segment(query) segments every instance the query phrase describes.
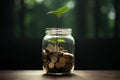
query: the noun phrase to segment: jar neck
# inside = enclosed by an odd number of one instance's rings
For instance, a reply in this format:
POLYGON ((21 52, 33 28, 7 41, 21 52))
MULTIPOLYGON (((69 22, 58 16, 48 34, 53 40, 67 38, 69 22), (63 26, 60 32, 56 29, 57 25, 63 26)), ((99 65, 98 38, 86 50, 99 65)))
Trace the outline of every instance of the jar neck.
POLYGON ((46 28, 46 34, 49 35, 71 35, 72 31, 72 29, 70 28, 46 28))

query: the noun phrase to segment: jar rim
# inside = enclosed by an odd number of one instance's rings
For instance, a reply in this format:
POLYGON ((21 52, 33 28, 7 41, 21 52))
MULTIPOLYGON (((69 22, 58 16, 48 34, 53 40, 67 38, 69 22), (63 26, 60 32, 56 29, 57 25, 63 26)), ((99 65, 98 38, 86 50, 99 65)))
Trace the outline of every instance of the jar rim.
POLYGON ((72 29, 70 28, 46 28, 46 34, 71 34, 72 33, 72 29))

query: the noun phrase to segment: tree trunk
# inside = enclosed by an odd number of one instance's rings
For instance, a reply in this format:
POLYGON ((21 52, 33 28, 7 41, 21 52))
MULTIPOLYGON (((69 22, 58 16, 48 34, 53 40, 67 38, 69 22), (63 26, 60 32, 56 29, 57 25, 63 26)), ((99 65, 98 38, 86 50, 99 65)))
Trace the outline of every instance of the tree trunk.
POLYGON ((0 29, 1 39, 4 43, 5 40, 7 42, 12 40, 13 38, 13 33, 14 19, 14 14, 13 16, 14 8, 14 0, 3 0, 1 3, 2 7, 0 8, 2 9, 1 12, 1 25, 0 29))
POLYGON ((21 0, 20 4, 21 3, 20 15, 19 13, 20 17, 20 23, 21 33, 21 37, 23 40, 26 36, 25 35, 25 22, 24 24, 25 20, 24 17, 25 19, 25 7, 24 0, 21 0))
POLYGON ((114 5, 116 13, 115 21, 114 34, 115 39, 116 38, 120 37, 120 3, 119 5, 120 1, 120 0, 114 0, 114 5))
POLYGON ((95 38, 99 38, 99 30, 101 25, 100 22, 100 1, 99 0, 95 0, 95 8, 94 12, 95 10, 94 16, 95 14, 95 38))
POLYGON ((86 18, 85 15, 86 17, 85 12, 86 14, 85 9, 85 4, 86 0, 78 0, 76 1, 77 5, 76 3, 76 9, 75 7, 76 11, 76 15, 77 19, 76 23, 78 27, 77 28, 77 32, 81 35, 78 35, 78 37, 83 38, 87 37, 86 36, 86 22, 85 24, 86 20, 85 22, 86 18))

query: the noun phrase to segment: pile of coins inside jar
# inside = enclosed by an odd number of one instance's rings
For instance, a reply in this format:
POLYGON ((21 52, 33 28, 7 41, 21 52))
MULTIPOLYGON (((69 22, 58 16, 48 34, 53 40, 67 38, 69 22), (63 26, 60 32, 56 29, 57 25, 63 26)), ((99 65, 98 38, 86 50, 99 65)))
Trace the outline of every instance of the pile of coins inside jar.
POLYGON ((63 47, 54 46, 51 44, 49 44, 46 49, 43 50, 43 69, 47 71, 47 73, 68 73, 73 69, 74 65, 73 62, 74 64, 74 58, 73 54, 69 53, 65 50, 64 49, 63 47))

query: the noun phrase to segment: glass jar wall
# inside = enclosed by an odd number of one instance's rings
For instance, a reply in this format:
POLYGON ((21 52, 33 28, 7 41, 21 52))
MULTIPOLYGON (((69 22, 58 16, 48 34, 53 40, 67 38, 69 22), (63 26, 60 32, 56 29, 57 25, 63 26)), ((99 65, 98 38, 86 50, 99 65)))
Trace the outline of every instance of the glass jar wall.
POLYGON ((74 70, 74 52, 75 42, 73 36, 71 35, 72 33, 72 29, 70 28, 46 28, 45 34, 46 32, 46 34, 43 39, 42 44, 42 54, 43 66, 43 70, 48 74, 58 75, 59 74, 67 74, 72 73, 70 72, 74 70))

